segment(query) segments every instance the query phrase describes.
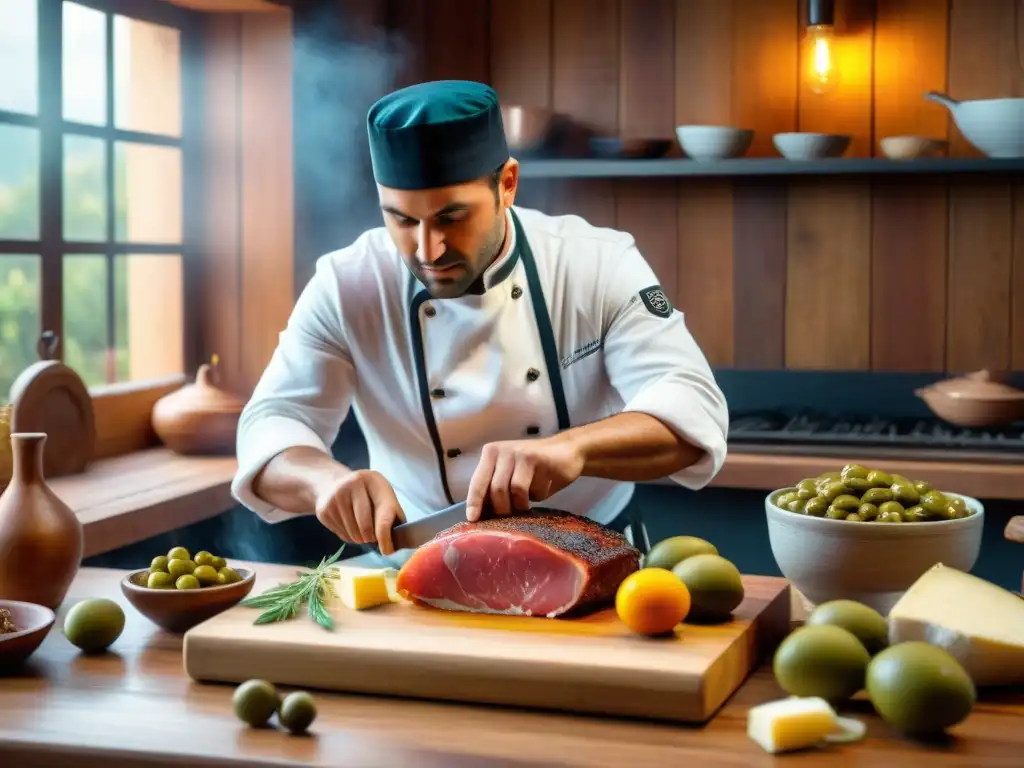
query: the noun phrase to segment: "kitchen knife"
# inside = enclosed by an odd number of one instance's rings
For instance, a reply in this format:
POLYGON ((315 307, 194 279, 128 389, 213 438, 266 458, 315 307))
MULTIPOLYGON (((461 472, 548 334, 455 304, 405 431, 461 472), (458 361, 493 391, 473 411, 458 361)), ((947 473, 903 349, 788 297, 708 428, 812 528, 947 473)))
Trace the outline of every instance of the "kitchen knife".
POLYGON ((391 533, 393 545, 396 550, 410 548, 416 548, 427 542, 442 531, 460 522, 466 521, 466 514, 467 502, 463 501, 419 519, 399 524, 393 527, 391 533))

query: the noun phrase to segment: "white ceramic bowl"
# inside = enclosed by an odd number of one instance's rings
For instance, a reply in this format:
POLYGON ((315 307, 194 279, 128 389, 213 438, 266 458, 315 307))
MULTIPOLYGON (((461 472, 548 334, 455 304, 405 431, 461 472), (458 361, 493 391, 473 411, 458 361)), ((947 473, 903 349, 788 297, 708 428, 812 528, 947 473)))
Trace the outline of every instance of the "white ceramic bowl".
POLYGON ((706 161, 740 157, 747 151, 753 139, 754 131, 726 126, 698 125, 676 126, 676 135, 683 152, 693 160, 706 161))
POLYGON ((904 136, 890 136, 881 139, 879 143, 883 155, 890 159, 903 160, 932 156, 939 150, 947 145, 947 142, 920 136, 908 135, 904 136))
POLYGON ((810 516, 791 512, 775 505, 774 499, 794 488, 783 488, 766 496, 765 505, 770 543, 775 560, 786 579, 813 604, 839 599, 857 600, 886 615, 902 594, 925 572, 938 562, 966 572, 972 569, 979 555, 984 524, 984 507, 977 499, 947 492, 964 500, 974 514, 957 520, 896 524, 855 522, 810 516))
POLYGON ((851 141, 851 136, 847 135, 801 132, 773 134, 773 144, 782 156, 791 160, 810 160, 824 158, 839 157, 845 152, 851 141))
POLYGON ((950 111, 956 125, 966 140, 982 153, 992 158, 1024 158, 1024 98, 997 98, 960 101, 935 92, 927 92, 925 98, 945 105, 950 111))

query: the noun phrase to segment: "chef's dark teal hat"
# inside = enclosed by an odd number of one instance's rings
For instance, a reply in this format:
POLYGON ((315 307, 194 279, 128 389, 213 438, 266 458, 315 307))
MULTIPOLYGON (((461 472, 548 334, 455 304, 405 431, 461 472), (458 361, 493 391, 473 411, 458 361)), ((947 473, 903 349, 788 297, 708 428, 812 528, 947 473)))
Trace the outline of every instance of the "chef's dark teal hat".
POLYGON ((459 184, 488 175, 506 162, 509 156, 497 93, 487 85, 470 81, 446 80, 421 83, 398 90, 380 99, 369 110, 367 120, 371 159, 376 182, 383 186, 401 189, 425 189, 459 184))

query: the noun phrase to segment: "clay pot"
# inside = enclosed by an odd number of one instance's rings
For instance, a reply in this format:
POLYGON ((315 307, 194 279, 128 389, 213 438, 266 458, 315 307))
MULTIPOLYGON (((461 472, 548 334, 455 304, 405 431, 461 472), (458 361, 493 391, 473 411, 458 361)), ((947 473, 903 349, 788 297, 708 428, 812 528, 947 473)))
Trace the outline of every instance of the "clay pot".
POLYGON ((34 603, 56 611, 63 600, 80 566, 84 547, 83 527, 74 512, 52 492, 46 483, 43 472, 44 449, 47 437, 45 433, 14 433, 11 437, 13 452, 13 477, 0 499, 0 598, 34 603))
POLYGON ((1024 418, 1024 391, 1013 387, 999 380, 999 376, 985 369, 961 377, 945 380, 916 390, 915 394, 923 400, 934 414, 952 424, 969 428, 982 428, 1009 424, 1024 418))
POLYGON ((198 370, 195 382, 165 396, 155 403, 151 416, 152 425, 159 439, 174 452, 181 454, 233 454, 238 421, 245 403, 227 390, 218 387, 217 359, 215 355, 211 364, 202 364, 198 370))

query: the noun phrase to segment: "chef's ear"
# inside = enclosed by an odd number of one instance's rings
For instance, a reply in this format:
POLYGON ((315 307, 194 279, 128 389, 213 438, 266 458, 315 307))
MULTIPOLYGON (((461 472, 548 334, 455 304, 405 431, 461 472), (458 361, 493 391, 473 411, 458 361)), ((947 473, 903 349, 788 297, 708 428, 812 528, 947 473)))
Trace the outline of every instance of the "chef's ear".
POLYGON ((501 176, 499 182, 499 190, 502 203, 505 207, 509 207, 513 205, 518 187, 519 173, 519 164, 516 159, 511 157, 506 162, 501 172, 501 176))

